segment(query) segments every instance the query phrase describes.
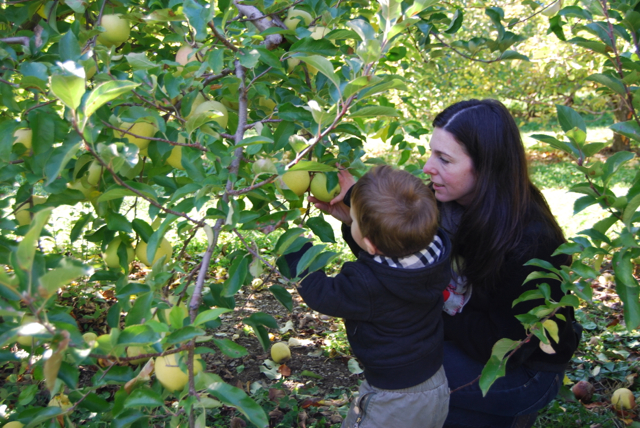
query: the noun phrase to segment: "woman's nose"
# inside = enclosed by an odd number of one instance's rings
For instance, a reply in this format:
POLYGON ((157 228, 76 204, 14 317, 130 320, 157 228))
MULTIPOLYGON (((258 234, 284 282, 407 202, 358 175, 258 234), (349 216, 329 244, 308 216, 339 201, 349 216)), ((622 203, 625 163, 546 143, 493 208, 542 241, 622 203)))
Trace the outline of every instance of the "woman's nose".
POLYGON ((434 170, 431 165, 432 165, 431 159, 433 158, 431 157, 429 157, 423 168, 423 172, 426 174, 431 175, 433 175, 435 171, 434 170))

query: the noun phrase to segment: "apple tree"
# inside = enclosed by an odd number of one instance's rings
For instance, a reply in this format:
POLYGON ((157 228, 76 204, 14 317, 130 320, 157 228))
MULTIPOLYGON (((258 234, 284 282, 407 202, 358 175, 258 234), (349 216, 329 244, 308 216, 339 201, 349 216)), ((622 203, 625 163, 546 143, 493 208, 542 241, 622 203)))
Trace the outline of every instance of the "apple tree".
MULTIPOLYGON (((114 426, 143 426, 152 418, 167 418, 171 425, 205 426, 207 409, 223 404, 235 408, 255 426, 268 426, 267 415, 245 392, 204 369, 200 354, 215 352, 238 358, 248 351, 230 339, 204 337, 223 323, 222 314, 233 310, 238 290, 268 271, 281 280, 269 290, 290 311, 292 303, 286 269, 277 260, 306 243, 305 230, 310 229, 325 243, 336 239, 326 220, 304 201, 308 186, 318 195, 335 192, 338 166, 351 168, 356 175, 365 169, 363 143, 373 131, 399 153, 399 166, 419 174, 425 149, 407 140, 428 133, 425 124, 410 115, 417 110, 405 94, 410 87, 431 91, 413 54, 416 45, 431 55, 426 62, 438 62, 439 52, 455 39, 465 49, 485 49, 503 61, 527 59, 514 49, 523 37, 509 30, 512 20, 501 7, 487 6, 486 35, 462 34, 464 9, 431 1, 222 1, 206 3, 195 0, 117 1, 90 3, 79 0, 28 0, 3 4, 0 19, 0 97, 0 173, 2 218, 0 288, 0 344, 3 361, 13 364, 17 375, 9 380, 18 392, 7 399, 11 406, 8 419, 31 426, 65 424, 79 408, 101 413, 102 421, 114 426), (96 285, 113 299, 105 315, 104 335, 87 334, 57 297, 78 282, 96 285), (61 209, 73 219, 68 238, 71 246, 82 240, 103 257, 89 261, 51 246, 53 226, 61 209), (211 281, 210 272, 223 258, 229 271, 223 282, 211 281), (206 237, 206 251, 196 256, 186 250, 196 235, 206 237), (222 235, 236 237, 240 249, 224 255, 220 245, 222 235), (275 235, 273 248, 259 249, 254 236, 275 235), (81 366, 99 367, 90 382, 80 382, 81 366), (33 399, 40 389, 46 390, 49 407, 33 399), (114 392, 108 401, 98 392, 107 386, 114 392), (180 238, 175 246, 167 239, 168 232, 180 238), (131 275, 144 264, 144 275, 131 275)), ((271 314, 254 313, 243 320, 266 350, 270 345, 268 329, 278 327, 271 314)), ((336 255, 318 244, 300 260, 297 271, 321 269, 336 255)), ((532 9, 551 6, 530 2, 532 9)))
MULTIPOLYGON (((0 308, 3 321, 0 332, 3 360, 16 368, 9 420, 32 426, 71 423, 77 408, 99 413, 112 426, 144 425, 150 417, 168 417, 173 425, 205 426, 206 410, 222 404, 236 408, 255 426, 267 426, 266 414, 244 391, 203 370, 200 353, 219 352, 238 358, 248 351, 230 339, 214 339, 202 345, 205 334, 221 325, 221 315, 235 308, 234 294, 265 270, 278 273, 277 258, 304 245, 303 224, 328 243, 335 238, 324 218, 302 206, 307 185, 287 184, 287 174, 301 174, 303 182, 319 176, 318 194, 334 191, 337 165, 363 170, 362 147, 370 118, 401 118, 392 94, 407 87, 402 76, 388 72, 388 64, 404 55, 394 47, 412 25, 429 19, 443 9, 432 1, 402 2, 216 2, 207 4, 196 1, 102 2, 28 0, 3 5, 0 20, 0 58, 2 62, 0 123, 2 234, 0 249, 0 308), (95 284, 113 298, 106 314, 104 335, 84 331, 57 297, 76 283, 95 284), (86 242, 104 257, 90 262, 51 247, 53 219, 63 209, 72 219, 69 243, 86 242), (236 236, 242 247, 224 258, 230 264, 225 282, 210 281, 211 262, 222 257, 219 245, 221 233, 236 236), (207 248, 195 264, 184 263, 188 244, 198 233, 207 237, 207 248), (255 246, 253 235, 278 233, 274 248, 266 255, 255 246), (98 367, 90 382, 80 382, 81 366, 98 367), (97 392, 115 384, 113 395, 107 400, 97 392), (42 388, 50 398, 49 405, 34 398, 42 388), (166 239, 169 230, 181 238, 175 247, 166 239), (149 266, 145 275, 130 275, 141 264, 149 266)), ((244 320, 266 350, 269 346, 268 328, 278 327, 270 314, 255 313, 244 320)), ((320 269, 335 255, 319 246, 300 261, 299 268, 320 269)), ((402 145, 404 163, 415 147, 403 141, 399 120, 394 119, 394 143, 402 145)), ((293 300, 284 285, 276 284, 269 289, 290 310, 293 300)))

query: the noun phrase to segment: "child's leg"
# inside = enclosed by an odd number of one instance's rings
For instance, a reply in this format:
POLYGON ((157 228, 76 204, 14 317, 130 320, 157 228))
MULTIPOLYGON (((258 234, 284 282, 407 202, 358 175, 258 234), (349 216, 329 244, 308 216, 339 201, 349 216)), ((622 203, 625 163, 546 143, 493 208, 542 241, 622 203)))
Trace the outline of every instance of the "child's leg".
POLYGON ((449 400, 449 389, 443 367, 436 374, 426 381, 414 387, 398 390, 386 390, 375 388, 364 381, 360 388, 360 394, 352 404, 346 419, 343 421, 342 428, 390 428, 394 427, 411 428, 438 428, 442 427, 447 416, 449 400))

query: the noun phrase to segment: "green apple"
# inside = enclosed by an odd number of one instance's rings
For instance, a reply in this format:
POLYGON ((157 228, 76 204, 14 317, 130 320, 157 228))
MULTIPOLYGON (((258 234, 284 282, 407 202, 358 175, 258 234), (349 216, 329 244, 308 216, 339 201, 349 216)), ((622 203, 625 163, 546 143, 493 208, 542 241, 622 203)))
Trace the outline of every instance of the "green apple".
POLYGON ((123 242, 120 237, 115 237, 108 245, 104 255, 105 262, 109 268, 116 269, 120 269, 120 265, 119 258, 117 253, 120 245, 125 245, 127 254, 127 264, 130 264, 133 260, 134 256, 134 252, 133 248, 129 245, 123 242))
POLYGON ((217 101, 206 101, 198 105, 193 112, 196 114, 202 114, 208 112, 217 112, 222 114, 212 119, 217 123, 224 129, 226 129, 228 121, 228 111, 225 106, 221 103, 217 101))
POLYGON ((307 11, 299 10, 294 8, 290 8, 287 17, 284 22, 285 26, 290 30, 294 30, 299 24, 301 17, 306 27, 311 23, 313 19, 311 15, 307 11))
POLYGON ((183 66, 190 62, 195 61, 202 62, 202 57, 198 51, 194 53, 195 49, 188 45, 182 45, 176 54, 175 61, 179 63, 179 64, 183 66))
POLYGON ((307 190, 311 182, 312 182, 308 171, 287 171, 281 178, 285 185, 297 195, 300 196, 304 194, 307 190))
POLYGON ((222 98, 221 97, 220 102, 228 109, 236 111, 239 109, 239 102, 236 100, 232 100, 228 98, 222 98))
POLYGON ((67 187, 82 192, 86 199, 88 199, 91 195, 91 194, 95 189, 95 187, 85 187, 82 182, 83 181, 78 180, 70 183, 67 183, 67 187))
POLYGON ((626 388, 620 388, 615 390, 610 401, 616 410, 632 410, 635 408, 636 404, 635 398, 633 392, 626 388))
MULTIPOLYGON (((126 348, 127 357, 135 357, 139 355, 153 353, 154 350, 147 346, 130 346, 126 348)), ((141 358, 133 360, 129 360, 130 364, 139 365, 145 363, 151 358, 146 356, 145 358, 141 358)))
POLYGON ((340 193, 340 185, 338 184, 332 189, 328 192, 326 186, 327 182, 326 175, 320 172, 317 172, 311 181, 310 190, 313 196, 317 199, 324 202, 330 202, 336 195, 340 193))
POLYGON ((126 138, 131 143, 136 145, 139 149, 142 156, 147 156, 147 148, 150 142, 148 138, 153 137, 157 131, 157 126, 153 123, 142 121, 141 122, 137 122, 132 125, 126 127, 125 130, 139 136, 138 137, 122 132, 118 133, 120 138, 126 138), (142 137, 148 137, 146 138, 140 138, 142 137))
POLYGON ((47 197, 35 195, 33 195, 30 204, 29 202, 22 205, 16 210, 14 214, 16 220, 20 226, 22 226, 30 224, 32 220, 32 213, 27 210, 36 205, 42 204, 47 201, 47 197))
POLYGON ((261 96, 258 100, 258 105, 263 108, 264 111, 269 114, 272 113, 276 106, 276 102, 271 99, 266 98, 261 96))
POLYGON ((163 256, 166 256, 165 263, 167 263, 170 261, 173 249, 172 245, 170 243, 166 238, 162 238, 162 240, 157 250, 155 255, 153 261, 149 262, 147 255, 147 243, 141 240, 138 244, 136 248, 136 255, 141 262, 150 267, 163 256))
POLYGON ((19 129, 14 132, 14 140, 13 144, 20 143, 28 150, 31 150, 32 146, 32 130, 28 128, 22 128, 24 129, 19 129))
POLYGON ((200 105, 205 102, 205 99, 203 95, 199 92, 198 93, 191 106, 189 114, 186 117, 187 120, 192 116, 200 105))
POLYGON ((118 14, 106 14, 108 15, 103 15, 100 24, 106 30, 98 35, 97 42, 108 47, 117 46, 127 41, 130 35, 130 24, 128 19, 122 17, 118 14))
POLYGON ((66 411, 72 407, 73 403, 70 402, 69 397, 65 394, 61 393, 52 397, 48 404, 48 407, 59 407, 62 411, 66 411))
POLYGON ((96 342, 98 336, 95 333, 91 332, 87 332, 82 335, 83 339, 87 344, 91 345, 95 342, 96 342))
POLYGON ((252 168, 252 172, 256 175, 265 173, 272 174, 277 174, 277 169, 273 162, 269 159, 258 159, 253 163, 252 168))
MULTIPOLYGON (((30 336, 18 336, 17 341, 17 343, 21 345, 23 347, 29 347, 33 346, 34 340, 34 338, 30 336)), ((21 321, 21 325, 26 325, 32 323, 37 322, 37 320, 34 316, 30 315, 24 315, 21 321)))
POLYGON ((170 156, 167 158, 166 163, 170 165, 174 168, 181 170, 185 170, 185 169, 182 165, 181 161, 182 157, 182 146, 174 146, 172 150, 171 151, 170 156))
POLYGON ((102 165, 97 161, 92 161, 87 171, 87 181, 90 185, 95 186, 99 183, 100 179, 102 176, 103 169, 102 165))
MULTIPOLYGON (((189 311, 184 302, 181 302, 177 307, 182 320, 189 316, 189 311)), ((165 309, 164 312, 164 316, 166 321, 168 325, 172 324, 170 320, 170 315, 173 310, 174 306, 175 307, 175 302, 173 307, 165 309)))
POLYGON ((274 362, 278 364, 283 363, 287 361, 291 358, 291 354, 290 349, 286 343, 282 342, 279 342, 272 345, 270 353, 271 353, 271 357, 274 362))
MULTIPOLYGON (((161 356, 156 358, 155 361, 154 369, 156 377, 163 387, 172 392, 180 391, 185 387, 188 382, 188 373, 184 372, 179 366, 176 358, 176 354, 169 354, 171 355, 161 356)), ((200 356, 196 355, 194 359, 194 374, 195 374, 203 370, 203 364, 200 356)), ((186 358, 186 353, 182 355, 186 358)))
POLYGON ((24 426, 24 424, 18 421, 11 421, 4 425, 3 428, 23 428, 24 426))
POLYGON ((309 30, 311 33, 310 37, 314 39, 315 40, 319 40, 325 37, 331 30, 325 27, 321 26, 317 26, 313 27, 310 27, 309 30))

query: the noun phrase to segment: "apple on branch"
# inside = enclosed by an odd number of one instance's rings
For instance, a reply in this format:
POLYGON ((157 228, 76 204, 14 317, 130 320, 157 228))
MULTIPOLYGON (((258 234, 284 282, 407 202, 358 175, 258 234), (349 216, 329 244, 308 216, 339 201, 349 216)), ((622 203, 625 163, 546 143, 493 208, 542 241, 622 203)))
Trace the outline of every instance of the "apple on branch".
POLYGON ((101 44, 107 47, 118 46, 128 40, 130 35, 130 24, 128 19, 122 17, 118 14, 107 14, 102 16, 100 25, 106 30, 98 35, 97 41, 101 44))

